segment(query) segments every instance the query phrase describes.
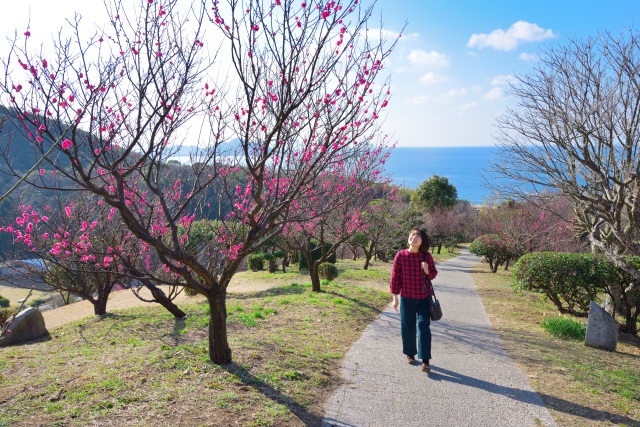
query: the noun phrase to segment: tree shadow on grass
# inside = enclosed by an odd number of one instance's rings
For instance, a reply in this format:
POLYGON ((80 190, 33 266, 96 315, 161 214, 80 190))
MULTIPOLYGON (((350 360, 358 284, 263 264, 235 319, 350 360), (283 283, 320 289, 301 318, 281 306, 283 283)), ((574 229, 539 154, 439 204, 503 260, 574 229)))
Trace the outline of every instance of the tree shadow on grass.
POLYGON ((637 427, 640 427, 640 422, 628 417, 592 408, 552 396, 544 394, 539 394, 533 391, 504 386, 490 382, 471 377, 439 367, 433 367, 429 379, 439 381, 447 381, 470 387, 473 387, 493 393, 509 397, 512 399, 538 406, 545 406, 556 411, 578 416, 588 420, 599 421, 608 421, 618 424, 637 427))
POLYGON ((245 368, 234 362, 226 365, 220 365, 220 368, 240 378, 245 385, 252 387, 261 393, 266 398, 271 400, 276 403, 286 406, 304 425, 310 427, 321 426, 322 415, 316 414, 309 411, 309 410, 278 390, 253 375, 245 368))
MULTIPOLYGON (((268 297, 274 297, 292 295, 301 295, 307 293, 311 296, 316 295, 316 293, 310 293, 310 285, 301 285, 293 284, 291 285, 277 287, 262 291, 242 293, 230 293, 229 296, 234 299, 242 300, 251 299, 258 299, 268 297)), ((380 311, 377 307, 370 305, 363 301, 356 299, 338 291, 332 290, 331 291, 321 290, 320 294, 334 295, 334 296, 346 299, 361 307, 365 307, 380 312, 380 311)))
POLYGON ((607 421, 617 425, 622 425, 630 427, 640 427, 640 421, 624 416, 584 406, 569 401, 545 394, 539 394, 547 407, 556 411, 569 414, 593 421, 607 421))
POLYGON ((291 295, 299 295, 307 292, 310 286, 304 285, 291 284, 291 285, 280 286, 268 289, 263 291, 234 293, 232 292, 228 293, 228 297, 233 297, 231 298, 241 300, 250 299, 256 299, 268 297, 273 297, 291 295))

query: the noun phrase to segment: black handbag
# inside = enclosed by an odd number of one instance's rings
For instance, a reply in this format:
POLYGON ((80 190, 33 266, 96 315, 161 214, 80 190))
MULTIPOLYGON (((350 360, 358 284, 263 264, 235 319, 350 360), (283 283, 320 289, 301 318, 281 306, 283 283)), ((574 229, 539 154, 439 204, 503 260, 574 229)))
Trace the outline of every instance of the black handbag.
POLYGON ((435 290, 434 292, 434 296, 431 301, 430 312, 430 316, 431 320, 436 321, 440 320, 442 317, 442 311, 441 306, 439 301, 435 296, 435 290))

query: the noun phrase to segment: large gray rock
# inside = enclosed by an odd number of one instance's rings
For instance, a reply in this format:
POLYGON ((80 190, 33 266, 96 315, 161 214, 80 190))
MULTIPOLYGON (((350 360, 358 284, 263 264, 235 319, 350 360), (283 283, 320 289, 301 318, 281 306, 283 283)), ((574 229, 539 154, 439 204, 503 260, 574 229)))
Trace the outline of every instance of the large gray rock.
POLYGON ((11 345, 34 339, 42 336, 48 334, 42 313, 37 308, 27 308, 19 313, 14 317, 9 318, 6 322, 11 322, 0 341, 0 347, 11 345))
POLYGON ((611 315, 602 308, 591 300, 590 305, 585 341, 585 345, 593 347, 612 351, 616 350, 618 338, 618 326, 611 315))

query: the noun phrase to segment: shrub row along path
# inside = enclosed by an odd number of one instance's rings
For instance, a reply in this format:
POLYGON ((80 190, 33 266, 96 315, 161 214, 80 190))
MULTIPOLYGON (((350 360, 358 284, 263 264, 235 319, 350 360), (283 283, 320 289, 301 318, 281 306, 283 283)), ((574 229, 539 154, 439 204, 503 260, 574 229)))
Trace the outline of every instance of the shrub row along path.
POLYGON ((443 318, 431 326, 433 338, 431 374, 422 373, 420 364, 409 365, 402 353, 399 314, 391 306, 366 328, 361 338, 348 352, 342 365, 342 373, 345 383, 330 399, 325 408, 323 427, 444 426, 556 426, 555 422, 539 397, 531 387, 525 375, 507 354, 498 336, 492 331, 488 316, 474 286, 469 268, 481 260, 463 249, 460 256, 437 265, 439 273, 433 285, 443 308, 443 318))

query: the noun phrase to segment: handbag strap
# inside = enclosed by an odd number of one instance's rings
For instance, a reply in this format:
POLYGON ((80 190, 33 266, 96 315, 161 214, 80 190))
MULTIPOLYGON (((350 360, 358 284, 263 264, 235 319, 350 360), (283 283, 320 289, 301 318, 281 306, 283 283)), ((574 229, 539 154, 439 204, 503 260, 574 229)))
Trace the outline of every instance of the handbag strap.
MULTIPOLYGON (((428 278, 425 274, 424 280, 425 284, 425 292, 429 293, 428 292, 427 287, 427 282, 428 278)), ((433 294, 434 299, 437 299, 435 292, 435 290, 432 283, 431 282, 431 287, 433 294)), ((422 254, 424 255, 424 261, 428 263, 426 254, 422 254)))

